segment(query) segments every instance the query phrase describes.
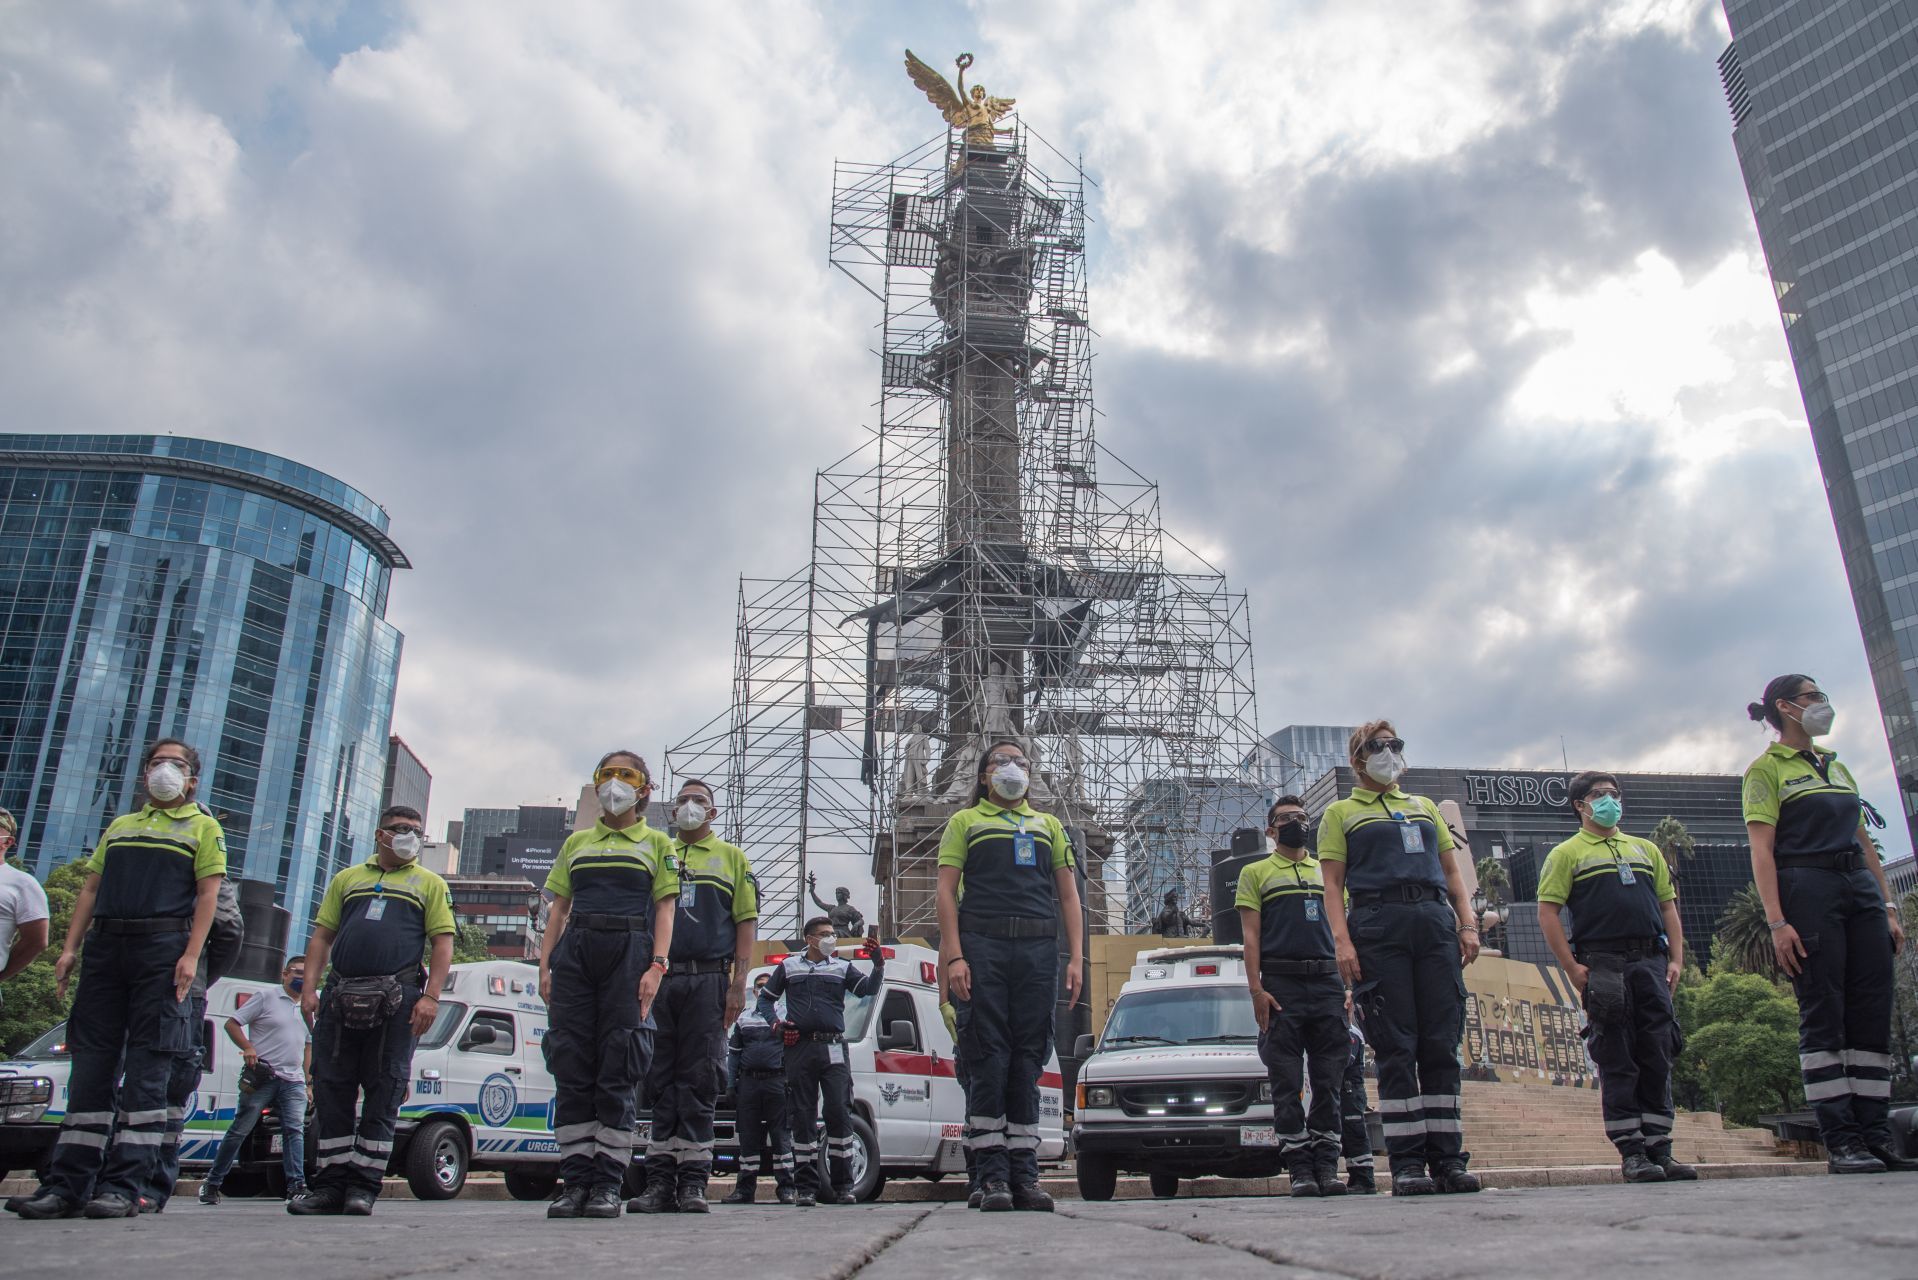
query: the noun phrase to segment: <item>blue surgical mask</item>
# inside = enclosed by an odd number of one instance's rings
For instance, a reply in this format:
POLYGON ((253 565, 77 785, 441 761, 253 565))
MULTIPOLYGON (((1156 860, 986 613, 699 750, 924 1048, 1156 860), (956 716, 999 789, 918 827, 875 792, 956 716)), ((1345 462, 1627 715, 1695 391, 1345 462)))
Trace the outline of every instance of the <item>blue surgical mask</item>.
POLYGON ((1617 827, 1622 817, 1622 802, 1617 796, 1599 796, 1591 802, 1591 818, 1598 825, 1608 829, 1617 827))
POLYGON ((303 990, 304 982, 303 977, 293 977, 287 984, 290 991, 297 994, 303 990))

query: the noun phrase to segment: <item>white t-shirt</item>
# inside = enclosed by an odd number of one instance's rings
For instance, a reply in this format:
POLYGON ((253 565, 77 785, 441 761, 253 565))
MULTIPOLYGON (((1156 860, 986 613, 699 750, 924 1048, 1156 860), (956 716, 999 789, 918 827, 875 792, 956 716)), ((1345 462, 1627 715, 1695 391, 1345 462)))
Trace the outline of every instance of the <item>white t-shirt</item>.
POLYGON ((44 889, 35 877, 12 866, 0 862, 0 963, 8 956, 18 926, 49 917, 48 900, 44 889))

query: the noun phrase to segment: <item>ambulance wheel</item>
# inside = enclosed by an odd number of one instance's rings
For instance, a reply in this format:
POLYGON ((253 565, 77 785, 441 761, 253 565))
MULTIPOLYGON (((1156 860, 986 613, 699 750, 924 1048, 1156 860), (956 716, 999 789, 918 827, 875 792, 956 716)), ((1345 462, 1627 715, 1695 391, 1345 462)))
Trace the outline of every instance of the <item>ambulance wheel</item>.
POLYGON ((1180 1180, 1176 1174, 1155 1172, 1150 1172, 1149 1177, 1150 1189, 1156 1198, 1175 1198, 1178 1192, 1180 1180))
POLYGON ((853 1193, 859 1202, 868 1203, 878 1199, 883 1189, 886 1179, 881 1163, 880 1151, 875 1132, 868 1121, 861 1115, 855 1114, 849 1117, 855 1143, 851 1158, 853 1182, 853 1193))
POLYGON ((508 1193, 515 1201, 543 1201, 551 1199, 558 1183, 558 1176, 510 1169, 504 1172, 504 1184, 508 1193))
POLYGON ((1077 1186, 1082 1199, 1088 1201, 1108 1201, 1112 1199, 1116 1189, 1118 1170, 1116 1162, 1111 1156, 1097 1153, 1078 1155, 1075 1168, 1077 1186))
POLYGON ((470 1159, 465 1131, 457 1124, 442 1119, 424 1123, 416 1130, 408 1144, 404 1162, 404 1176, 416 1200, 448 1200, 458 1196, 466 1181, 470 1159))

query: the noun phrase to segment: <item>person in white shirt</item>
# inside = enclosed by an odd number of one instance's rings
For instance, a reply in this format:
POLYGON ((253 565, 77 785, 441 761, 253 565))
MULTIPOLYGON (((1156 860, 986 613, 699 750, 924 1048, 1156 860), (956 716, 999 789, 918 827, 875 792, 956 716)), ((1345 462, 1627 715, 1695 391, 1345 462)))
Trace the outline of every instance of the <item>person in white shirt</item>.
POLYGON ((46 949, 49 936, 49 907, 45 890, 34 876, 4 861, 5 856, 13 850, 17 836, 17 822, 9 811, 0 808, 0 984, 22 972, 46 949))
POLYGON ((246 1069, 239 1105, 199 1194, 199 1203, 214 1206, 221 1202, 220 1188, 265 1107, 272 1106, 279 1120, 288 1200, 304 1191, 304 1128, 307 1105, 307 1076, 310 1069, 311 1031, 301 1008, 305 969, 304 956, 294 956, 284 964, 281 988, 257 994, 240 1006, 225 1024, 226 1034, 242 1053, 246 1069), (257 1078, 257 1083, 245 1089, 245 1079, 257 1078))

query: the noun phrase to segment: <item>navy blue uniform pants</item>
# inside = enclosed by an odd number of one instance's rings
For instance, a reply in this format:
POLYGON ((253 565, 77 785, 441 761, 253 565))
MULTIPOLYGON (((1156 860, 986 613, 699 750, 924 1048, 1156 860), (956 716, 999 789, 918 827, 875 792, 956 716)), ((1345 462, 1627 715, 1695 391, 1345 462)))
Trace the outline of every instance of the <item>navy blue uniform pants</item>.
POLYGON ((978 1182, 1006 1182, 1016 1186, 1036 1185, 1038 1178, 1039 1080, 1052 1047, 1059 956, 1055 938, 1003 938, 961 930, 961 948, 971 973, 970 998, 953 1002, 961 1014, 959 1053, 967 1063, 967 1143, 973 1152, 978 1182))
POLYGON ((1373 903, 1354 908, 1347 921, 1363 975, 1354 993, 1378 1066, 1378 1100, 1389 1157, 1395 1170, 1462 1155, 1460 1043, 1464 1024, 1464 991, 1454 912, 1445 903, 1430 900, 1411 903, 1373 903))
POLYGON ((798 1190, 816 1194, 819 1188, 818 1143, 818 1117, 823 1105, 829 1172, 834 1193, 843 1194, 852 1190, 851 1151, 855 1139, 850 1125, 852 1083, 845 1044, 802 1039, 784 1050, 788 1103, 798 1190))
POLYGON ((312 1183, 315 1189, 327 1187, 379 1196, 383 1176, 392 1158, 398 1113, 408 1085, 415 1041, 410 1026, 413 1007, 421 993, 417 986, 407 983, 398 1009, 381 1024, 361 1031, 346 1028, 336 1002, 323 993, 313 1028, 312 1063, 315 1108, 314 1129, 317 1170, 312 1183))
POLYGON ((1607 1135, 1623 1156, 1670 1149, 1674 1119, 1671 1085, 1672 1068, 1680 1046, 1680 1034, 1665 976, 1666 960, 1661 955, 1632 959, 1580 951, 1579 959, 1595 972, 1602 966, 1623 970, 1624 1004, 1615 1020, 1608 1024, 1589 1021, 1584 1031, 1588 1051, 1598 1071, 1603 1118, 1607 1135))
POLYGON ((1341 1084, 1350 1049, 1343 1007, 1343 984, 1337 976, 1298 976, 1266 974, 1261 984, 1281 1004, 1259 1041, 1259 1051, 1271 1080, 1275 1128, 1282 1153, 1288 1156, 1316 1147, 1330 1153, 1338 1150, 1341 1084), (1300 1091, 1310 1082, 1310 1114, 1300 1091))
POLYGON ((1862 1143, 1889 1147, 1890 1043, 1894 959, 1882 896, 1870 871, 1784 867, 1777 872, 1782 909, 1807 951, 1793 984, 1800 1010, 1800 1061, 1807 1101, 1816 1115, 1826 1148, 1862 1143))
POLYGON ((735 1123, 740 1153, 739 1176, 746 1180, 769 1170, 778 1187, 794 1186, 794 1156, 791 1130, 787 1120, 786 1080, 784 1072, 765 1075, 754 1075, 742 1072, 735 1085, 735 1123))
POLYGON ((148 1187, 159 1164, 167 1126, 169 1085, 176 1061, 195 1044, 191 1002, 175 999, 173 971, 187 943, 187 933, 119 934, 94 930, 87 936, 76 996, 67 1022, 71 1057, 68 1106, 42 1187, 78 1205, 98 1195, 116 1194, 133 1200, 148 1187))
POLYGON ((202 1079, 207 1047, 207 1029, 205 1023, 205 998, 203 993, 188 998, 192 1036, 189 1048, 174 1059, 170 1068, 166 1094, 167 1120, 160 1156, 143 1194, 163 1209, 177 1185, 180 1166, 180 1146, 189 1107, 202 1079))
POLYGON ((641 932, 569 927, 556 946, 550 965, 549 1029, 543 1047, 555 1085, 554 1124, 562 1177, 569 1186, 620 1188, 632 1159, 637 1121, 637 1091, 652 1058, 653 1021, 641 1018, 637 986, 652 962, 651 937, 641 932))
POLYGON ((655 1027, 652 1057, 645 1088, 651 1108, 651 1126, 646 1158, 648 1180, 669 1177, 702 1180, 710 1174, 714 1139, 714 1114, 719 1092, 725 1030, 724 1013, 728 976, 724 971, 669 973, 663 980, 652 1012, 655 1027))

